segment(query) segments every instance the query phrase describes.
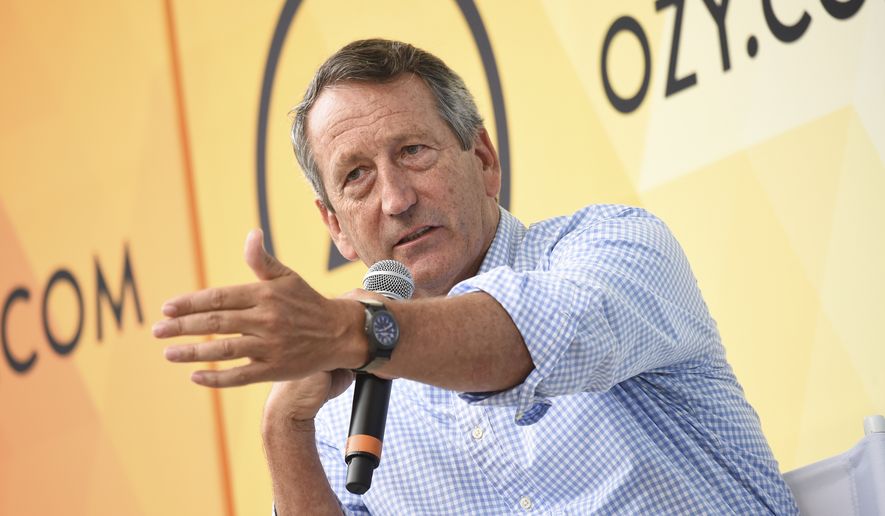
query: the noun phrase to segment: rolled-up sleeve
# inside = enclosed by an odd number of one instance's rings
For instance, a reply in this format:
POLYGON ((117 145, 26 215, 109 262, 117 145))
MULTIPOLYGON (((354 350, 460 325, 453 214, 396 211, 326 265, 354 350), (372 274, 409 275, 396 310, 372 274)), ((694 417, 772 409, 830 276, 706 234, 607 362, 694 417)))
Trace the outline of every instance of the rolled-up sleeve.
POLYGON ((583 219, 579 216, 553 234, 527 237, 524 246, 542 245, 533 268, 521 269, 517 266, 499 266, 456 285, 449 295, 481 291, 488 293, 500 303, 520 331, 534 364, 534 368, 521 385, 499 393, 464 393, 461 397, 472 403, 515 406, 517 424, 527 425, 540 420, 558 396, 583 392, 601 392, 626 379, 641 373, 694 366, 699 361, 719 360, 718 334, 708 313, 682 250, 664 223, 642 209, 626 208, 608 217, 599 219, 583 219))

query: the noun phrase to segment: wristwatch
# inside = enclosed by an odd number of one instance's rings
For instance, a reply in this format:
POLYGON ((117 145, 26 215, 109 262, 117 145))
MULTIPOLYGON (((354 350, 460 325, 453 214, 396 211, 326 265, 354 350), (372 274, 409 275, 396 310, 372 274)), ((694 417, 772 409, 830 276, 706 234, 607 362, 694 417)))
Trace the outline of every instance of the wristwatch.
POLYGON ((386 309, 384 304, 375 300, 360 300, 365 309, 365 323, 364 330, 366 334, 369 346, 369 359, 364 365, 356 369, 357 372, 372 372, 387 363, 398 343, 400 334, 398 324, 392 313, 386 309))

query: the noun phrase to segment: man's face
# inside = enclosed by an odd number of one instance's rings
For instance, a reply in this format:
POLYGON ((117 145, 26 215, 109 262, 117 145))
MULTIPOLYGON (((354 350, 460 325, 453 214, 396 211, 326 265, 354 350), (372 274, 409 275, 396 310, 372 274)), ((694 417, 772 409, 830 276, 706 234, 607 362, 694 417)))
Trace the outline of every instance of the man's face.
POLYGON ((368 265, 383 259, 394 259, 406 264, 415 278, 416 296, 443 295, 457 282, 475 274, 494 235, 499 215, 495 198, 500 187, 499 160, 484 129, 469 150, 462 151, 455 135, 437 112, 434 97, 423 80, 409 73, 391 82, 380 84, 350 82, 325 88, 311 110, 307 123, 308 137, 334 213, 317 201, 321 214, 338 249, 349 260, 360 259, 368 265))

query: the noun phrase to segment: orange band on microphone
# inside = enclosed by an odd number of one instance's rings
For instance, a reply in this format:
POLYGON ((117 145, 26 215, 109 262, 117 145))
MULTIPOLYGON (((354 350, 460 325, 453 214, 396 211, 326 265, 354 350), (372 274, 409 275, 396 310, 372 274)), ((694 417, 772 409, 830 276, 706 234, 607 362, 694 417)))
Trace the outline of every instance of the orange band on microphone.
POLYGON ((369 453, 380 459, 382 446, 382 441, 372 436, 364 434, 358 434, 347 437, 345 456, 356 452, 369 453))

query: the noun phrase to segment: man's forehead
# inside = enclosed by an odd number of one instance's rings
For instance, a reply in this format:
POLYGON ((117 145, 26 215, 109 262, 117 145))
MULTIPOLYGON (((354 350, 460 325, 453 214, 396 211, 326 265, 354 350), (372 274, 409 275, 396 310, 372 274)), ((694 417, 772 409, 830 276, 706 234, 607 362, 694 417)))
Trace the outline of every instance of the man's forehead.
POLYGON ((314 105, 308 114, 308 124, 316 123, 328 118, 337 111, 351 109, 367 112, 388 107, 392 109, 423 108, 435 106, 435 99, 423 80, 412 74, 403 74, 395 79, 383 82, 346 81, 327 86, 320 92, 314 105))
POLYGON ((324 88, 307 117, 307 135, 312 144, 327 142, 354 127, 371 127, 388 121, 393 123, 402 130, 413 132, 434 121, 439 116, 433 95, 421 79, 405 77, 390 82, 380 83, 351 82, 341 83, 324 88))

